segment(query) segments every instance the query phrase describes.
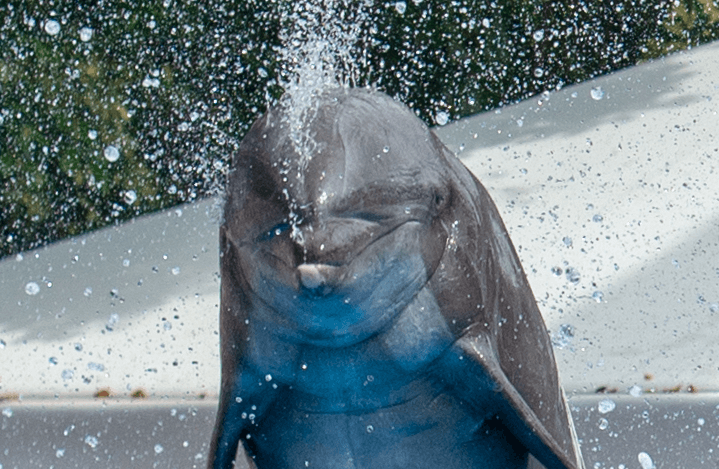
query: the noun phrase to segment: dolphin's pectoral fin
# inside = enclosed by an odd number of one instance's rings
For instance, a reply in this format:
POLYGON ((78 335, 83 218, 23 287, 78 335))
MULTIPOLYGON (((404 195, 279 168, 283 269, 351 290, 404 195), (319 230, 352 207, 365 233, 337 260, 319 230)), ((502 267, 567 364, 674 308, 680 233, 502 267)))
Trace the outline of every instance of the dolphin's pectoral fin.
POLYGON ((469 333, 457 340, 448 353, 441 358, 436 369, 441 373, 460 397, 481 411, 487 411, 489 406, 494 408, 508 430, 518 438, 527 449, 541 464, 537 466, 534 460, 532 468, 561 469, 584 469, 583 462, 574 441, 560 442, 512 384, 501 367, 486 333, 469 333))
POLYGON ((234 467, 243 467, 239 463, 243 458, 250 469, 255 468, 241 442, 242 437, 255 425, 255 421, 259 421, 268 408, 276 398, 280 390, 267 384, 264 378, 249 370, 241 370, 231 391, 222 394, 210 452, 209 467, 215 469, 230 469, 234 467), (236 460, 236 455, 240 455, 240 460, 236 460))

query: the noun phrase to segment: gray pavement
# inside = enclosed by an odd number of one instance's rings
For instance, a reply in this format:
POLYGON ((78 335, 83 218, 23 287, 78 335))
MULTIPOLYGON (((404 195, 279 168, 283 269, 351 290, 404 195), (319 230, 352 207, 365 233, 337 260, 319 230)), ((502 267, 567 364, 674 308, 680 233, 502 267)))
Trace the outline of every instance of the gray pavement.
MULTIPOLYGON (((176 468, 204 468, 216 405, 214 401, 188 400, 147 401, 99 400, 69 403, 38 401, 0 405, 0 464, 2 469, 93 468, 113 469, 176 468)), ((689 469, 716 468, 719 463, 719 394, 689 395, 646 395, 639 397, 606 394, 577 396, 570 401, 587 468, 601 469, 650 469, 689 469)))

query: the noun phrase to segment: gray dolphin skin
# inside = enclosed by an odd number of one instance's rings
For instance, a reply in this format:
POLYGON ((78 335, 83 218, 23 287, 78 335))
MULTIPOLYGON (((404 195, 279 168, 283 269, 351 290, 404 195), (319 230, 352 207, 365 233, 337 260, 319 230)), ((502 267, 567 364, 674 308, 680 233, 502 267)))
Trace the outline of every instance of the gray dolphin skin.
POLYGON ((322 94, 304 129, 307 136, 299 153, 281 105, 273 107, 253 125, 234 156, 221 231, 221 301, 220 324, 222 370, 220 403, 209 456, 209 469, 229 469, 235 459, 258 469, 308 468, 335 469, 506 469, 544 466, 550 469, 583 469, 567 403, 559 383, 549 336, 517 256, 495 206, 483 186, 409 109, 378 91, 339 88, 322 94))

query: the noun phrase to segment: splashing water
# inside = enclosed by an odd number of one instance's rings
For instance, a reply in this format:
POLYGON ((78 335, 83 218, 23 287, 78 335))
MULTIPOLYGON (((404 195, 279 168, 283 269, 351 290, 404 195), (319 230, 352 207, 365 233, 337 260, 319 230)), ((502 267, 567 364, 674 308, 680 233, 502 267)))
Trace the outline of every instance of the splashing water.
MULTIPOLYGON (((282 63, 279 83, 285 91, 280 101, 283 111, 282 124, 287 126, 295 152, 300 156, 295 166, 288 160, 281 162, 280 171, 286 181, 293 177, 301 185, 308 164, 317 145, 309 131, 309 127, 317 112, 317 100, 325 91, 342 87, 358 86, 361 64, 366 64, 365 49, 358 47, 360 41, 369 18, 367 11, 371 5, 370 1, 354 5, 348 0, 311 0, 306 2, 296 2, 290 11, 283 14, 280 21, 289 27, 279 33, 283 45, 278 51, 282 63)), ((283 193, 290 207, 291 237, 302 246, 304 238, 299 226, 302 221, 300 207, 285 188, 283 193)))
POLYGON ((281 100, 285 113, 284 120, 290 131, 290 137, 300 157, 300 173, 304 170, 316 145, 306 128, 317 112, 316 100, 325 90, 358 85, 360 73, 359 65, 366 63, 365 49, 357 47, 368 20, 369 16, 366 10, 372 3, 359 3, 354 11, 349 0, 311 0, 306 2, 295 2, 291 12, 282 15, 282 24, 290 24, 290 28, 281 32, 280 36, 283 46, 279 51, 282 64, 280 83, 285 92, 281 100))

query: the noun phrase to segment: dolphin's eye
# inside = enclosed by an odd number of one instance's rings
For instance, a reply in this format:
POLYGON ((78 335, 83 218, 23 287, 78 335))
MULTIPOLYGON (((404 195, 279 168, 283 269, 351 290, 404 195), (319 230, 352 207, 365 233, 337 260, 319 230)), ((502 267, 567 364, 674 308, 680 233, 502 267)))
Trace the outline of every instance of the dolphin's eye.
POLYGON ((283 222, 276 225, 269 230, 263 232, 257 237, 256 242, 266 242, 270 241, 276 237, 280 236, 290 228, 290 224, 283 222))

